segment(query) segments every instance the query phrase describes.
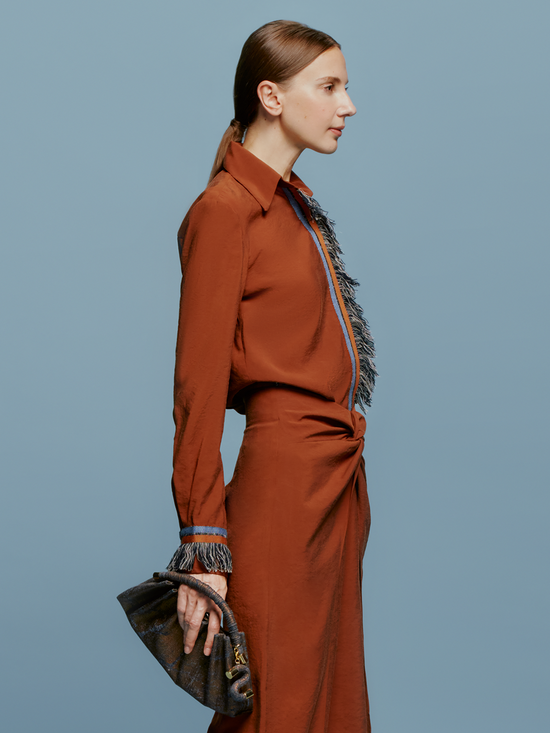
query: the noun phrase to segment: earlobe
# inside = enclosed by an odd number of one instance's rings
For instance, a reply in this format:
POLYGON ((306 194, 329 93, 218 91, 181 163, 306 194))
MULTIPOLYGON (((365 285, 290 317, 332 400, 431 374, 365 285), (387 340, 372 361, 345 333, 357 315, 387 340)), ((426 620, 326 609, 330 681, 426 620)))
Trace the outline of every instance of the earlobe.
POLYGON ((273 116, 277 116, 281 114, 282 110, 282 105, 280 95, 280 90, 277 84, 269 81, 262 81, 257 88, 258 97, 261 105, 267 113, 273 116))

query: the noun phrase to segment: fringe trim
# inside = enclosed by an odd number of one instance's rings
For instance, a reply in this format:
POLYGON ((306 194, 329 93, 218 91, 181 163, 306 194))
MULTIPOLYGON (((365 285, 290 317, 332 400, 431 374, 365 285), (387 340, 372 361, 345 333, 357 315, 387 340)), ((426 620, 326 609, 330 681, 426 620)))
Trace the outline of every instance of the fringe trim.
POLYGON ((191 571, 196 557, 205 567, 208 572, 232 572, 232 559, 230 551, 227 545, 219 543, 203 542, 192 542, 183 544, 176 550, 166 570, 173 571, 191 571))
POLYGON ((378 375, 373 360, 375 356, 374 342, 362 308, 356 301, 356 289, 360 283, 347 274, 342 257, 342 251, 337 239, 334 227, 335 223, 331 220, 316 200, 299 190, 321 232, 335 272, 337 280, 351 325, 359 357, 360 371, 355 401, 364 410, 371 405, 373 391, 375 384, 375 379, 378 375))

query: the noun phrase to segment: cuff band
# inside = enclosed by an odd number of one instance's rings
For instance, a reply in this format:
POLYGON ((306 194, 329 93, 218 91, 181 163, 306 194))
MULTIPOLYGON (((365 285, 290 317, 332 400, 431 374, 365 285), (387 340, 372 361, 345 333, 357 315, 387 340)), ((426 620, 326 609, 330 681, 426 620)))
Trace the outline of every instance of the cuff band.
POLYGON ((228 543, 225 537, 221 536, 202 534, 194 534, 182 537, 181 544, 193 543, 194 542, 217 543, 225 545, 228 543))
POLYGON ((227 538, 227 530, 223 528, 219 527, 203 526, 189 526, 191 527, 186 527, 180 530, 179 536, 182 538, 191 535, 213 535, 222 537, 227 538))

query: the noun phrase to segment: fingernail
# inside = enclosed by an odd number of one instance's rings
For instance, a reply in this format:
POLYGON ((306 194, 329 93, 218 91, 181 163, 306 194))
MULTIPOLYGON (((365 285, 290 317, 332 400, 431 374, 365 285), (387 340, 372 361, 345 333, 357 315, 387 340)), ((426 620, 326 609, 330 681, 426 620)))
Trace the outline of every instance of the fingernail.
POLYGON ((189 654, 191 652, 191 648, 189 646, 185 646, 184 648, 184 652, 187 654, 189 654))
POLYGON ((211 654, 211 649, 206 649, 205 647, 204 652, 204 653, 207 657, 208 656, 211 654))

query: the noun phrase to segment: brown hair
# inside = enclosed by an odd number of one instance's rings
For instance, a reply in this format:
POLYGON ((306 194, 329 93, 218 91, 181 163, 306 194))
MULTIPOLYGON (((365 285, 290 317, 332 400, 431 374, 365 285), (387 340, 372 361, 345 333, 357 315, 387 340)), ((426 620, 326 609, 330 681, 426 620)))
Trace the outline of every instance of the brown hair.
POLYGON ((231 142, 241 140, 247 127, 253 122, 257 115, 259 103, 257 88, 261 81, 267 80, 281 85, 301 71, 322 53, 334 47, 340 48, 340 44, 327 34, 293 21, 278 20, 266 24, 253 32, 244 44, 236 71, 233 96, 234 100, 235 115, 221 140, 210 176, 209 183, 221 169, 228 148, 231 142))

